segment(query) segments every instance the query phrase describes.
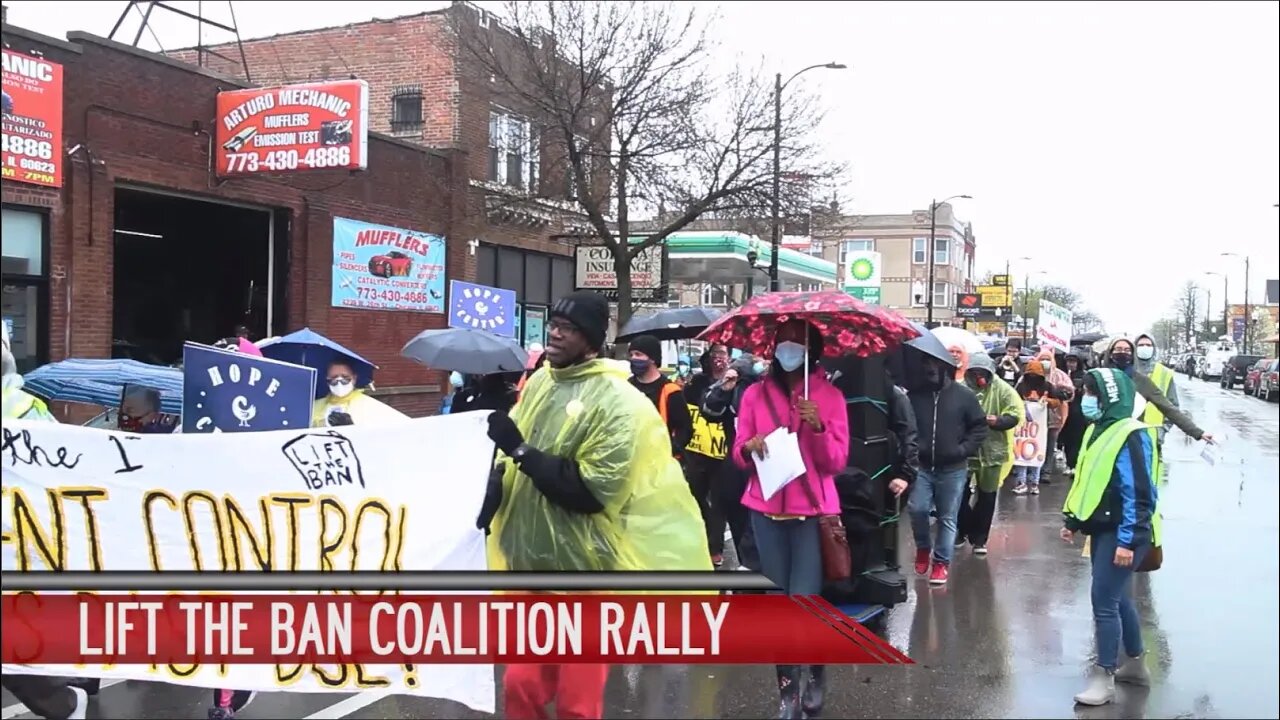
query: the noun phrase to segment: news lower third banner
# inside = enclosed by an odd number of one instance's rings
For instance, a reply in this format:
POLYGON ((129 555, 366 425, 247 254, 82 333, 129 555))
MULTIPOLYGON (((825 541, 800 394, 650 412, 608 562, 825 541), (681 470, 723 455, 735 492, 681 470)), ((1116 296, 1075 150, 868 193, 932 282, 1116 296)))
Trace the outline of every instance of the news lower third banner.
POLYGON ((552 595, 548 594, 384 595, 245 595, 239 596, 8 594, 3 597, 3 659, 6 672, 16 665, 56 674, 87 674, 136 665, 146 677, 152 664, 191 671, 201 666, 275 665, 275 671, 256 669, 256 681, 238 673, 233 686, 243 689, 275 689, 298 676, 353 665, 364 666, 362 678, 385 677, 388 686, 412 687, 408 678, 416 665, 518 663, 907 664, 911 660, 819 598, 776 595, 552 595), (397 669, 395 684, 387 674, 388 667, 397 669))

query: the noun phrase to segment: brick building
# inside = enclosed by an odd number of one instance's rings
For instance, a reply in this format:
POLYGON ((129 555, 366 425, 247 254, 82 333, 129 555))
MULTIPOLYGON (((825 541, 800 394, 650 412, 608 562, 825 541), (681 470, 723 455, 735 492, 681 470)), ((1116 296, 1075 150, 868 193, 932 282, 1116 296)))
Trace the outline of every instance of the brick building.
POLYGON ((217 92, 241 86, 234 78, 87 34, 72 33, 63 41, 4 25, 6 49, 63 66, 62 144, 54 150, 62 165, 61 187, 3 182, 4 316, 15 328, 15 352, 23 368, 67 357, 112 357, 150 351, 174 353, 171 341, 161 349, 140 347, 125 331, 144 337, 157 334, 156 324, 206 342, 232 333, 232 319, 247 318, 255 336, 276 335, 307 326, 346 345, 378 364, 378 395, 414 416, 429 413, 438 405, 443 377, 399 357, 400 346, 419 330, 445 325, 444 314, 343 309, 331 306, 332 235, 335 216, 447 236, 446 276, 473 278, 476 261, 463 238, 470 237, 469 194, 455 191, 465 167, 451 154, 376 133, 369 134, 367 171, 329 171, 219 179, 213 174, 211 129, 217 92), (149 253, 172 259, 158 268, 148 265, 149 253), (235 292, 214 292, 231 282, 235 292), (122 310, 124 294, 136 303, 122 310))
MULTIPOLYGON (((474 244, 474 281, 516 291, 522 310, 521 337, 525 344, 545 341, 544 321, 548 305, 557 297, 572 290, 576 279, 572 247, 554 238, 592 233, 574 201, 573 187, 565 180, 563 147, 542 130, 535 111, 503 91, 504 83, 491 75, 463 44, 483 40, 498 52, 513 51, 518 40, 484 11, 458 1, 448 8, 413 15, 244 40, 245 65, 194 49, 170 51, 169 56, 243 78, 246 64, 255 86, 351 78, 365 79, 370 85, 370 128, 410 142, 460 152, 467 179, 466 222, 452 237, 474 244)), ((232 45, 210 48, 224 57, 240 58, 239 49, 232 45)), ((592 179, 607 188, 608 178, 601 173, 592 179)), ((607 137, 605 132, 583 128, 584 134, 607 137)))

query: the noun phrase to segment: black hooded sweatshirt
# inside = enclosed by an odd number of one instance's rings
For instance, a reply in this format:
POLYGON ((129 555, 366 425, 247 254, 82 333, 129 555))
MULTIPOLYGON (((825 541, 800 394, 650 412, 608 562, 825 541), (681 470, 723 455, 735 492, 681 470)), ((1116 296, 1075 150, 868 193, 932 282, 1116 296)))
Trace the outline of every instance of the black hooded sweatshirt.
POLYGON ((986 418, 976 394, 963 384, 954 381, 951 367, 945 367, 940 374, 942 385, 930 387, 926 381, 920 383, 908 393, 917 423, 920 470, 935 472, 965 468, 969 458, 977 454, 988 433, 986 418))

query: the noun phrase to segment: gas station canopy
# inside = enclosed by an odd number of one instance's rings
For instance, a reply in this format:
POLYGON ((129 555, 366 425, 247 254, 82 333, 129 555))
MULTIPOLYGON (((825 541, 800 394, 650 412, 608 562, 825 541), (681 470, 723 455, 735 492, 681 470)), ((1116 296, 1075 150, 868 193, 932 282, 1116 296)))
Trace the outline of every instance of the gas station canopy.
MULTIPOLYGON (((718 231, 691 231, 674 233, 667 240, 669 267, 669 283, 709 283, 732 284, 766 280, 772 253, 770 243, 754 236, 741 233, 718 231), (747 256, 749 252, 754 252, 756 269, 752 271, 747 256)), ((800 283, 826 283, 833 284, 837 282, 837 264, 787 248, 781 248, 779 256, 779 278, 783 287, 800 283)))

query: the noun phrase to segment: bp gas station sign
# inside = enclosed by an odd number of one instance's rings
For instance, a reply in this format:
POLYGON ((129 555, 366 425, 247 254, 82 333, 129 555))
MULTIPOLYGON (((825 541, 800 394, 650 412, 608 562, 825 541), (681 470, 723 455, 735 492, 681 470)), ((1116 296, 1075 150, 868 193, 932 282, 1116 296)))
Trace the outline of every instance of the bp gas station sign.
POLYGON ((881 304, 881 254, 874 251, 857 251, 848 253, 843 276, 843 285, 844 291, 864 302, 871 304, 881 304))

